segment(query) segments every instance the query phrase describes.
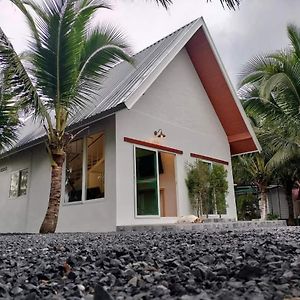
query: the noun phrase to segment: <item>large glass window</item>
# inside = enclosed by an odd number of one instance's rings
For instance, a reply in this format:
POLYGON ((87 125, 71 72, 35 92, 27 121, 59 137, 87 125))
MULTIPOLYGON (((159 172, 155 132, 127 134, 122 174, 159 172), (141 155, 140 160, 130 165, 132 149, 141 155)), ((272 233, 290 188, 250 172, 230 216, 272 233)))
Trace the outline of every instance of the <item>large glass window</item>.
POLYGON ((26 195, 27 191, 28 175, 29 174, 28 169, 25 169, 20 171, 19 188, 19 196, 26 195))
POLYGON ((65 202, 75 202, 95 199, 104 198, 104 133, 99 133, 92 135, 77 140, 70 143, 69 148, 67 151, 66 168, 65 197, 65 202))
POLYGON ((136 148, 136 181, 137 203, 137 215, 140 216, 150 215, 155 216, 159 216, 158 193, 157 168, 157 152, 140 148, 136 148))
MULTIPOLYGON (((207 167, 209 171, 210 177, 210 185, 214 183, 214 186, 210 186, 209 193, 207 200, 204 204, 204 208, 205 214, 209 215, 222 214, 226 214, 227 208, 226 210, 227 205, 226 202, 226 192, 222 193, 216 193, 216 190, 223 190, 224 188, 224 182, 219 178, 220 174, 221 171, 221 174, 223 169, 224 171, 224 166, 210 162, 206 161, 202 161, 207 167), (213 177, 212 176, 212 172, 214 172, 213 177), (215 177, 219 174, 218 178, 215 177)), ((227 171, 225 171, 226 173, 227 175, 227 171)))
POLYGON ((87 189, 86 198, 87 200, 100 198, 104 198, 104 148, 103 146, 104 138, 103 134, 94 134, 96 135, 89 136, 87 140, 87 189))
POLYGON ((21 196, 26 195, 27 191, 28 179, 28 169, 24 169, 22 170, 17 171, 13 173, 12 172, 10 183, 9 197, 11 198, 15 198, 21 196))

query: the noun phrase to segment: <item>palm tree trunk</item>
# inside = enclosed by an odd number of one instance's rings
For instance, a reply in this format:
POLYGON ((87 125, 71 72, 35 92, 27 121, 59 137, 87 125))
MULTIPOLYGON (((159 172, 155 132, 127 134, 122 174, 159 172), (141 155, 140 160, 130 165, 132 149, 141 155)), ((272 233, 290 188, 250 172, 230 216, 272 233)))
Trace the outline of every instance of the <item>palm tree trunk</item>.
POLYGON ((294 208, 292 196, 292 192, 294 184, 294 182, 292 181, 286 181, 284 185, 288 207, 289 216, 288 218, 288 222, 287 222, 289 226, 295 225, 294 214, 294 208))
POLYGON ((62 169, 65 158, 65 154, 53 154, 52 156, 55 163, 52 165, 51 176, 51 183, 49 201, 47 211, 39 232, 44 234, 47 233, 54 233, 56 229, 57 225, 59 211, 60 205, 61 194, 62 174, 62 169))
POLYGON ((200 216, 199 217, 203 215, 203 200, 201 194, 200 195, 200 207, 199 208, 200 212, 200 216))
POLYGON ((265 186, 261 186, 260 191, 261 189, 261 199, 260 208, 261 216, 261 220, 266 220, 267 218, 267 202, 268 200, 266 187, 265 186))

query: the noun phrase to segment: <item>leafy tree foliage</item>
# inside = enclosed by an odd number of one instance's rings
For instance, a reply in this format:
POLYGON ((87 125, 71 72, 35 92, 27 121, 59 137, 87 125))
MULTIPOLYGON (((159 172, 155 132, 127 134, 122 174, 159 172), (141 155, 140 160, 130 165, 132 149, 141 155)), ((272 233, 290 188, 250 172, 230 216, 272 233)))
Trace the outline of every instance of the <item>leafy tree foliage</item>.
POLYGON ((300 154, 300 136, 299 132, 300 124, 300 46, 300 30, 294 25, 288 25, 287 31, 290 42, 290 47, 282 51, 255 57, 249 62, 242 75, 240 94, 246 111, 256 125, 256 131, 263 146, 263 156, 267 150, 272 152, 272 158, 268 163, 268 169, 273 171, 273 176, 276 172, 277 180, 285 187, 289 208, 289 222, 292 223, 293 215, 292 189, 299 174, 298 169, 300 154))
POLYGON ((188 190, 192 208, 193 208, 197 215, 199 217, 205 214, 208 214, 209 208, 208 209, 209 186, 209 176, 210 178, 209 164, 206 163, 200 160, 196 160, 194 164, 188 164, 188 170, 187 174, 186 183, 188 190))
POLYGON ((261 141, 273 149, 276 154, 272 163, 279 164, 285 161, 299 156, 300 135, 298 129, 300 126, 300 112, 299 108, 300 104, 300 53, 299 49, 300 39, 300 31, 293 25, 289 25, 287 30, 291 46, 286 50, 263 56, 258 56, 251 60, 243 72, 243 78, 241 82, 240 94, 245 108, 248 115, 255 118, 259 125, 258 128, 261 141))
POLYGON ((187 174, 186 183, 189 192, 189 196, 191 203, 191 205, 198 217, 204 215, 212 214, 217 213, 221 216, 221 214, 226 214, 226 196, 228 192, 227 172, 223 166, 215 164, 211 165, 207 163, 200 160, 196 160, 193 164, 188 164, 188 170, 187 174))
POLYGON ((272 165, 272 155, 263 152, 261 153, 257 153, 245 155, 240 156, 235 159, 233 163, 235 165, 234 170, 239 170, 239 174, 234 174, 234 178, 235 178, 242 173, 244 174, 242 179, 250 180, 247 184, 252 184, 256 186, 260 194, 260 211, 262 220, 267 220, 267 204, 268 200, 267 189, 272 180, 274 168, 273 170, 272 165))
POLYGON ((227 209, 226 201, 226 197, 228 193, 228 191, 227 170, 225 170, 224 166, 216 164, 213 164, 212 167, 210 174, 209 181, 209 185, 211 193, 211 198, 216 211, 220 216, 220 218, 222 214, 226 214, 226 207, 227 209))
POLYGON ((238 220, 249 221, 253 219, 258 219, 260 216, 260 212, 258 200, 256 196, 257 195, 255 195, 251 193, 247 193, 247 194, 236 195, 236 202, 237 208, 238 220))

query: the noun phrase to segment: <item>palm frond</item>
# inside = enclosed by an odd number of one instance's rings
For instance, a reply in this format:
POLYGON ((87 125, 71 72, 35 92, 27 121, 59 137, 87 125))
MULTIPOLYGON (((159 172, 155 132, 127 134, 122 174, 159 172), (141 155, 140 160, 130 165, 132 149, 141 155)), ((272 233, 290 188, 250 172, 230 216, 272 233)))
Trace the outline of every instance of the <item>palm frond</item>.
POLYGON ((0 151, 8 147, 12 146, 17 139, 17 128, 21 125, 18 117, 18 108, 17 104, 16 99, 14 99, 10 93, 10 89, 6 85, 7 74, 6 70, 1 69, 0 78, 1 76, 0 83, 0 151))
POLYGON ((162 5, 163 7, 167 9, 169 6, 169 5, 173 3, 173 0, 155 0, 158 5, 162 5))
POLYGON ((24 4, 25 1, 19 0, 10 0, 15 6, 19 8, 19 9, 23 14, 26 18, 29 25, 29 27, 37 45, 39 46, 41 45, 39 35, 37 30, 36 25, 33 18, 26 8, 24 4))
POLYGON ((59 107, 61 99, 65 96, 63 95, 69 91, 76 73, 76 61, 80 54, 80 46, 76 40, 69 38, 74 24, 74 18, 76 13, 73 7, 74 1, 65 1, 45 0, 45 4, 44 12, 47 21, 40 19, 37 26, 43 47, 37 48, 32 47, 34 55, 33 62, 36 68, 35 75, 37 83, 43 94, 48 97, 47 105, 50 109, 59 107))
POLYGON ((79 38, 82 38, 82 35, 87 35, 88 31, 91 29, 90 22, 95 13, 100 9, 111 9, 111 6, 104 1, 100 0, 81 0, 76 3, 75 7, 76 15, 75 17, 73 30, 77 32, 79 38))
POLYGON ((292 24, 289 24, 287 28, 288 36, 290 40, 292 48, 297 58, 300 59, 300 32, 296 26, 292 24))
POLYGON ((239 0, 220 0, 221 3, 224 9, 225 6, 227 6, 227 8, 234 10, 239 7, 241 1, 239 0))
POLYGON ((74 92, 70 99, 71 100, 73 96, 80 108, 84 103, 88 103, 99 90, 102 86, 103 80, 105 78, 112 67, 121 60, 124 60, 130 63, 133 62, 129 54, 130 52, 128 44, 125 41, 122 33, 117 30, 116 28, 108 26, 104 28, 91 31, 85 40, 84 43, 78 75, 72 90, 74 92))
POLYGON ((239 87, 241 87, 246 84, 251 83, 261 82, 262 80, 267 78, 272 74, 276 73, 280 68, 269 55, 258 55, 254 57, 244 66, 244 67, 242 71, 239 76, 240 78, 240 82, 239 87))
POLYGON ((11 89, 10 94, 17 98, 21 107, 32 109, 35 113, 35 115, 41 114, 46 118, 49 127, 52 128, 50 117, 45 108, 39 96, 38 91, 32 81, 28 73, 14 49, 12 45, 3 31, 0 26, 0 67, 6 70, 7 83, 6 83, 11 89))
MULTIPOLYGON (((225 6, 230 9, 234 10, 239 7, 241 0, 220 0, 221 5, 225 8, 225 6)), ((173 0, 155 0, 157 4, 161 5, 165 8, 167 9, 173 2, 173 0)), ((208 2, 212 2, 212 0, 205 0, 208 2)))
POLYGON ((288 90, 292 92, 292 93, 295 97, 293 98, 297 99, 298 105, 300 104, 300 99, 296 88, 291 79, 286 73, 278 73, 273 75, 261 85, 260 92, 260 97, 263 98, 268 99, 272 96, 271 95, 275 88, 276 89, 276 93, 283 93, 288 90))

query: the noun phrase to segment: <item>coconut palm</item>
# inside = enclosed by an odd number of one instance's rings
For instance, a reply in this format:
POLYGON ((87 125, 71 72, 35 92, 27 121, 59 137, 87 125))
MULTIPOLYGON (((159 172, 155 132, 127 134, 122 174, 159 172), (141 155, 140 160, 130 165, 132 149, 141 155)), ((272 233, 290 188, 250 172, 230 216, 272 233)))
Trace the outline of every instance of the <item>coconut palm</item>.
POLYGON ((257 153, 244 155, 236 158, 234 162, 237 166, 234 168, 238 168, 240 173, 241 171, 250 183, 256 186, 260 194, 260 205, 261 219, 266 221, 267 215, 267 208, 268 198, 267 191, 268 185, 272 182, 272 178, 274 175, 274 169, 272 166, 272 154, 263 152, 261 153, 257 153))
POLYGON ((250 61, 242 75, 240 94, 247 114, 255 118, 260 124, 260 138, 264 143, 273 149, 274 155, 272 162, 273 167, 277 166, 281 174, 280 178, 289 177, 289 180, 281 180, 286 189, 290 219, 293 217, 293 205, 291 197, 291 180, 295 181, 295 176, 290 174, 299 174, 289 169, 300 156, 300 134, 299 132, 300 124, 300 31, 295 25, 289 25, 287 29, 290 45, 286 50, 262 56, 258 56, 250 61), (281 173, 285 171, 285 176, 281 173))
POLYGON ((6 89, 5 80, 5 72, 3 69, 0 75, 0 151, 1 151, 12 145, 16 141, 17 137, 16 133, 18 127, 20 123, 18 116, 18 111, 16 101, 12 96, 10 92, 6 89))
POLYGON ((300 160, 296 158, 297 159, 287 161, 276 173, 277 173, 277 178, 278 182, 282 185, 285 190, 286 194, 286 200, 287 200, 289 216, 288 221, 288 225, 294 225, 294 210, 292 193, 295 186, 299 183, 300 173, 300 160))
MULTIPOLYGON (((287 134, 294 143, 293 146, 300 145, 299 127, 300 123, 300 112, 299 108, 300 104, 300 31, 293 25, 289 25, 287 29, 291 45, 289 49, 272 54, 256 57, 249 62, 242 74, 243 78, 241 82, 240 94, 245 108, 248 114, 255 116, 259 121, 264 124, 264 128, 271 128, 271 131, 277 130, 277 133, 282 133, 286 139, 287 134)), ((284 139, 275 139, 272 144, 276 149, 285 148, 281 146, 287 146, 284 139)))
POLYGON ((112 27, 107 26, 103 28, 92 27, 91 19, 95 12, 109 7, 102 1, 98 0, 45 0, 41 1, 27 0, 11 0, 23 13, 27 20, 32 37, 27 55, 29 62, 23 64, 4 32, 0 28, 0 63, 7 65, 11 74, 15 74, 14 79, 7 83, 13 86, 18 86, 20 103, 33 113, 33 118, 43 123, 48 138, 47 143, 47 148, 51 158, 51 184, 48 208, 43 222, 40 229, 40 233, 47 233, 54 232, 57 224, 61 194, 62 167, 65 160, 66 148, 72 139, 72 134, 67 132, 68 123, 71 117, 90 102, 91 96, 95 95, 100 88, 104 78, 112 66, 121 59, 130 61, 127 51, 128 47, 119 31, 112 27))

